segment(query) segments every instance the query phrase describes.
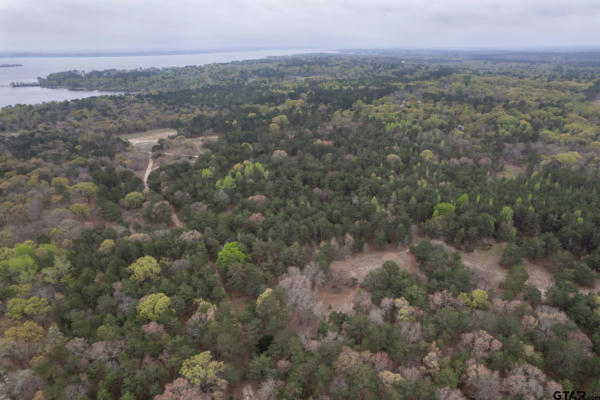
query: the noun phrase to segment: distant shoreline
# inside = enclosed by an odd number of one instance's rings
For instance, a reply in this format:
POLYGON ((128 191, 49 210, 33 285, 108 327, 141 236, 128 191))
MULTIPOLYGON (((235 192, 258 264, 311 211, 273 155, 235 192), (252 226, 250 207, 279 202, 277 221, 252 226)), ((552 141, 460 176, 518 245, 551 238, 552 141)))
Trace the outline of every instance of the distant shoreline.
POLYGON ((11 81, 10 86, 14 88, 23 87, 37 87, 41 86, 39 82, 12 82, 11 81))
POLYGON ((22 64, 0 64, 0 68, 8 68, 17 67, 21 67, 24 65, 22 64))
POLYGON ((307 50, 303 48, 229 48, 225 49, 197 50, 168 50, 162 51, 158 50, 136 51, 95 51, 87 52, 83 51, 61 52, 0 52, 0 58, 47 58, 92 57, 123 57, 146 56, 159 56, 182 55, 207 54, 220 53, 241 52, 272 51, 307 50))

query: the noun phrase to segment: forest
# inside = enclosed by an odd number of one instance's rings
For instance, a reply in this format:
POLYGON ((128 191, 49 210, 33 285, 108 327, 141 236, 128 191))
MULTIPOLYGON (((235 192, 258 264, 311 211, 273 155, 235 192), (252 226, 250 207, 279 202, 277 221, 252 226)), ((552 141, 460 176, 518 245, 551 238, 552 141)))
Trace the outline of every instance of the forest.
POLYGON ((43 87, 113 90, 127 94, 0 108, 0 392, 15 399, 245 399, 548 399, 556 392, 585 391, 589 396, 600 393, 600 54, 367 52, 305 55, 195 67, 55 73, 39 81, 43 87), (159 130, 174 130, 145 148, 128 139, 159 130))

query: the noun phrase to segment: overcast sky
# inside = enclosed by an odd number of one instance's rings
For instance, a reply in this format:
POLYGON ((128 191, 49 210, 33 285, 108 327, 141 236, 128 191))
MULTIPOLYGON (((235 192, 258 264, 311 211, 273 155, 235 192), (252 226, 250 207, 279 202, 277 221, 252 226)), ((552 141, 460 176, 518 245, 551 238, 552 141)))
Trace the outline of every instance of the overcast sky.
POLYGON ((299 1, 285 0, 0 0, 0 51, 155 49, 202 49, 255 47, 342 48, 416 48, 474 47, 483 48, 600 47, 600 0, 303 0, 299 1))

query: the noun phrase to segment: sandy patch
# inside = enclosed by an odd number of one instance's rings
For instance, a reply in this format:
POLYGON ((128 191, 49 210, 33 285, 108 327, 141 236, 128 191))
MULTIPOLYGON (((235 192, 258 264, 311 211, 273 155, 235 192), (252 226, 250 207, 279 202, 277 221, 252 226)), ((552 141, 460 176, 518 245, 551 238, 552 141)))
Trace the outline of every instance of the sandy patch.
POLYGON ((136 132, 127 134, 120 135, 121 139, 127 140, 134 146, 141 143, 149 143, 147 142, 157 143, 161 139, 166 139, 170 136, 178 135, 175 129, 166 128, 164 129, 159 129, 140 132, 136 132))

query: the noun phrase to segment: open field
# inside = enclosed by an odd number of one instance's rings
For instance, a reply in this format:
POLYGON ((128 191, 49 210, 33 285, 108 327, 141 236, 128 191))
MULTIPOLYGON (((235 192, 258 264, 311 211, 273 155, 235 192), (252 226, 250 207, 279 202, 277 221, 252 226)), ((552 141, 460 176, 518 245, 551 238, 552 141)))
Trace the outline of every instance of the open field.
POLYGON ((408 247, 399 249, 376 251, 376 250, 358 253, 345 260, 335 261, 331 264, 330 269, 335 272, 342 270, 346 272, 346 278, 362 282, 369 272, 379 267, 387 261, 392 261, 398 264, 400 268, 414 274, 420 274, 415 265, 415 260, 408 247))
MULTIPOLYGON (((454 251, 458 251, 465 266, 469 268, 475 276, 478 288, 485 290, 491 289, 498 290, 508 274, 508 268, 501 266, 500 262, 502 251, 506 245, 505 243, 497 243, 487 250, 477 249, 471 252, 466 252, 461 250, 457 250, 453 247, 439 240, 433 240, 432 243, 444 246, 447 250, 454 251)), ((529 275, 527 283, 537 287, 543 293, 555 283, 552 272, 545 265, 524 260, 523 265, 529 275)))
POLYGON ((166 139, 170 136, 176 135, 177 131, 175 129, 165 128, 164 129, 160 129, 145 131, 131 133, 120 135, 121 138, 129 141, 133 145, 146 142, 152 142, 156 143, 161 139, 166 139))
POLYGON ((393 261, 402 269, 424 278, 422 274, 416 269, 416 262, 408 247, 404 247, 401 249, 392 249, 377 251, 377 250, 358 253, 344 260, 334 261, 330 266, 330 275, 337 281, 342 283, 338 285, 328 285, 317 290, 317 294, 328 313, 334 311, 348 313, 352 311, 355 296, 359 290, 359 285, 370 272, 380 267, 387 261, 393 261))
MULTIPOLYGON (((357 253, 344 260, 334 261, 330 267, 330 276, 337 284, 331 283, 323 287, 316 289, 316 293, 328 313, 334 311, 348 313, 352 312, 354 300, 360 285, 368 273, 380 267, 387 261, 394 261, 400 268, 416 275, 422 280, 427 279, 417 268, 415 258, 410 252, 408 247, 393 249, 357 253)), ((508 268, 501 266, 499 262, 506 243, 497 243, 487 250, 478 249, 471 252, 458 250, 442 241, 438 240, 432 240, 432 244, 441 245, 449 252, 458 252, 465 266, 472 271, 476 280, 477 287, 486 290, 493 289, 499 291, 508 273, 508 268)), ((555 282, 552 272, 544 264, 524 260, 523 265, 529 275, 527 283, 536 287, 544 294, 555 282)), ((582 292, 595 292, 600 290, 600 281, 592 288, 579 287, 582 292)), ((413 241, 413 245, 418 243, 419 238, 413 241)))

